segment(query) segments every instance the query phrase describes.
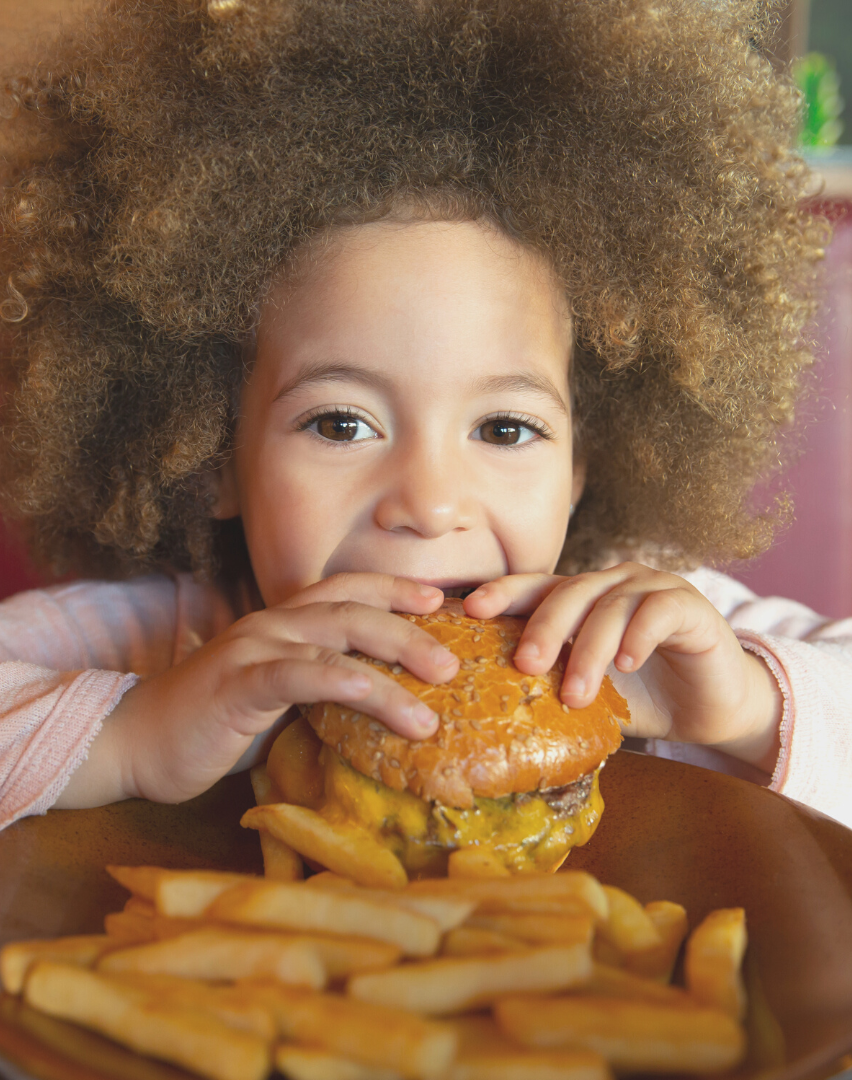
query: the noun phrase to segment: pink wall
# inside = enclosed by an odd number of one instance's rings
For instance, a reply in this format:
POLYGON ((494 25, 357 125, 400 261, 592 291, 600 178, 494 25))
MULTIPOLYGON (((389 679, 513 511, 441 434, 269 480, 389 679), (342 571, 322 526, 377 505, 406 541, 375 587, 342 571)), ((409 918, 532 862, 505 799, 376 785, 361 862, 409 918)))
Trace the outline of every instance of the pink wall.
POLYGON ((734 574, 760 595, 780 595, 799 600, 821 613, 835 618, 852 616, 852 203, 832 205, 832 216, 837 218, 834 238, 829 248, 826 263, 828 294, 820 334, 824 354, 817 370, 818 392, 816 400, 807 407, 812 417, 806 428, 803 454, 789 474, 787 486, 794 498, 795 520, 768 553, 734 574))

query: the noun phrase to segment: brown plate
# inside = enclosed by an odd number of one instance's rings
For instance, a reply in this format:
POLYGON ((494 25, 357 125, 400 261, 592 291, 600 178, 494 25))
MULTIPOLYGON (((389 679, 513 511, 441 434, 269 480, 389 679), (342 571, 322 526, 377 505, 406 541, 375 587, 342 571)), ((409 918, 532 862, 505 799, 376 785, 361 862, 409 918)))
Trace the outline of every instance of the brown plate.
MULTIPOLYGON (((622 751, 610 761, 601 778, 608 809, 592 842, 571 854, 570 866, 590 870, 604 882, 623 887, 644 901, 667 899, 685 904, 693 926, 714 907, 743 906, 748 915, 752 1051, 749 1063, 737 1076, 774 1080, 817 1080, 839 1070, 842 1055, 852 1053, 852 831, 813 811, 746 782, 690 766, 622 751)), ((261 860, 257 834, 239 829, 239 815, 253 800, 246 775, 225 779, 202 797, 175 808, 133 801, 89 811, 56 811, 17 823, 0 835, 0 940, 99 931, 106 912, 120 909, 127 895, 103 872, 105 863, 148 863, 172 867, 213 867, 260 873, 261 860)), ((0 1075, 48 1080, 175 1080, 188 1074, 139 1057, 81 1029, 35 1014, 7 996, 0 998, 0 1075)))

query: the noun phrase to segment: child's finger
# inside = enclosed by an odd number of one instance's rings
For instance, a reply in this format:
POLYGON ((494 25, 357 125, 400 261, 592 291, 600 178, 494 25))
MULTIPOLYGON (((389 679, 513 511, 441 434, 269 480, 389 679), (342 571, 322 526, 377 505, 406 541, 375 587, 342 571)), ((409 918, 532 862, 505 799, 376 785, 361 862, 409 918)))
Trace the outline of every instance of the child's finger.
POLYGON ((473 618, 485 619, 504 614, 513 615, 526 615, 538 607, 558 584, 567 580, 561 576, 536 573, 509 575, 487 582, 468 595, 463 602, 466 613, 473 618))
POLYGON ((431 586, 426 586, 407 578, 381 573, 337 573, 306 588, 278 606, 286 610, 320 602, 333 602, 352 601, 390 611, 401 611, 416 614, 430 613, 438 607, 443 599, 442 590, 431 586))
POLYGON ((625 672, 638 670, 656 649, 663 645, 689 652, 701 652, 713 645, 717 639, 714 629, 715 613, 703 599, 694 595, 688 588, 675 587, 645 595, 625 631, 619 650, 614 659, 617 667, 625 672), (714 616, 709 619, 701 617, 709 612, 714 616), (688 648, 685 639, 688 635, 688 648))
POLYGON ((290 610, 270 609, 268 623, 278 627, 281 643, 298 642, 326 648, 341 653, 359 651, 391 664, 399 664, 426 682, 443 682, 453 677, 458 671, 459 662, 452 652, 440 645, 426 630, 395 614, 352 601, 315 603, 290 610))
POLYGON ((624 635, 634 615, 646 595, 638 590, 614 588, 598 599, 589 612, 575 636, 565 668, 560 696, 565 703, 573 708, 583 708, 592 703, 600 690, 601 682, 607 668, 621 650, 624 635))
MULTIPOLYGON (((393 679, 353 658, 312 646, 291 646, 295 654, 285 659, 259 664, 245 670, 234 690, 243 702, 243 716, 248 704, 259 714, 268 713, 296 701, 333 701, 354 707, 363 714, 376 718, 404 737, 418 739, 426 737, 434 732, 439 719, 431 709, 393 679)), ((251 734, 255 728, 247 716, 249 730, 240 733, 251 734)), ((266 723, 260 715, 258 721, 266 723)))
POLYGON ((556 583, 538 607, 533 611, 521 636, 513 661, 519 669, 531 674, 547 672, 556 661, 565 642, 575 637, 596 604, 615 589, 624 587, 626 582, 639 577, 627 564, 607 570, 582 574, 569 578, 557 578, 556 583))

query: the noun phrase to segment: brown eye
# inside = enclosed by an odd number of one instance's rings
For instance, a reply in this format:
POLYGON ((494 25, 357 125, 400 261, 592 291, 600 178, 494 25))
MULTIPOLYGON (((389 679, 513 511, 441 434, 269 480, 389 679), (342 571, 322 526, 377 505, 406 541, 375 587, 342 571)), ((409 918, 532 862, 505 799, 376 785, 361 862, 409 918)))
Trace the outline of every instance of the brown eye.
POLYGON ((344 413, 328 413, 317 417, 307 426, 313 430, 321 437, 329 441, 344 442, 362 441, 377 437, 376 433, 369 424, 356 416, 344 413))
POLYGON ((339 415, 335 416, 327 416, 320 418, 317 422, 317 431, 322 437, 336 441, 350 441, 354 439, 357 433, 358 421, 339 415))
POLYGON ((497 445, 515 445, 527 441, 532 432, 524 425, 508 419, 496 419, 485 422, 480 428, 480 438, 485 442, 497 445))

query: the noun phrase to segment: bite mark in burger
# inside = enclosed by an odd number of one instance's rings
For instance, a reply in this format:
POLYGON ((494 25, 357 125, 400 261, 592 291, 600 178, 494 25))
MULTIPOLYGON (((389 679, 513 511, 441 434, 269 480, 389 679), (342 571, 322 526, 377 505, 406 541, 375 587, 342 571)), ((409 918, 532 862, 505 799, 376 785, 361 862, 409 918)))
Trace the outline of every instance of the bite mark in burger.
POLYGON ((565 664, 560 660, 546 675, 527 675, 515 669, 512 660, 526 620, 505 616, 480 621, 467 616, 459 600, 448 599, 440 610, 427 616, 406 615, 459 657, 460 671, 452 681, 438 685, 425 683, 400 666, 357 655, 403 684, 441 717, 438 730, 420 742, 403 738, 367 715, 330 702, 304 707, 305 716, 285 729, 270 754, 267 770, 288 801, 311 807, 331 821, 357 822, 398 856, 410 877, 445 875, 451 852, 477 846, 512 873, 557 870, 572 847, 586 843, 597 827, 603 808, 597 777, 606 759, 621 743, 619 720, 629 719, 628 705, 606 677, 596 701, 584 709, 571 709, 558 699, 565 664))

